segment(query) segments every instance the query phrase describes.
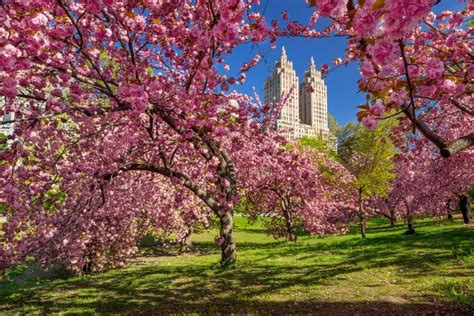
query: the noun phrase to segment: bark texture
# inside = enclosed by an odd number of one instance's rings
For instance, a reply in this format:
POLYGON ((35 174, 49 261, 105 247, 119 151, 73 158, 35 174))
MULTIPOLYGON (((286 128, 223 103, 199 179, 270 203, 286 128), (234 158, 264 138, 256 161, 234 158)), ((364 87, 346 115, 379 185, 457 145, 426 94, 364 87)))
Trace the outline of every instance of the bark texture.
POLYGON ((233 216, 232 212, 226 212, 220 216, 220 235, 223 240, 221 244, 221 265, 228 265, 236 263, 236 245, 235 240, 233 234, 233 216))
POLYGON ((192 240, 193 226, 189 226, 188 231, 187 231, 185 236, 181 239, 179 253, 183 253, 189 251, 192 247, 192 240))
POLYGON ((297 237, 296 232, 294 225, 293 220, 291 216, 291 211, 290 211, 286 208, 283 209, 283 210, 288 238, 288 240, 292 242, 296 242, 297 241, 297 237))

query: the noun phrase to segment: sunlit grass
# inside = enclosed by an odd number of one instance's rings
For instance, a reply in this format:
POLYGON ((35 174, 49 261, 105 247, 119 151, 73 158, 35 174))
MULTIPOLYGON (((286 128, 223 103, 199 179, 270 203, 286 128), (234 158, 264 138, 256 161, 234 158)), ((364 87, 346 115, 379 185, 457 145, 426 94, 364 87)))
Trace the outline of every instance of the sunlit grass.
POLYGON ((381 313, 386 310, 407 313, 444 311, 462 312, 474 307, 474 229, 456 220, 452 222, 426 220, 418 222, 417 235, 403 236, 405 226, 401 223, 391 228, 385 220, 375 220, 369 223, 368 238, 364 240, 355 232, 342 236, 316 237, 300 236, 296 245, 267 236, 259 224, 248 225, 242 217, 236 217, 236 237, 238 244, 238 263, 234 268, 222 269, 218 266, 219 252, 213 240, 218 231, 205 232, 194 236, 195 253, 172 257, 138 257, 129 267, 84 277, 65 277, 33 278, 0 285, 0 313, 35 313, 68 312, 72 313, 147 312, 165 313, 180 312, 214 313, 221 312, 272 312, 276 313, 319 312, 330 314, 344 312, 381 313))

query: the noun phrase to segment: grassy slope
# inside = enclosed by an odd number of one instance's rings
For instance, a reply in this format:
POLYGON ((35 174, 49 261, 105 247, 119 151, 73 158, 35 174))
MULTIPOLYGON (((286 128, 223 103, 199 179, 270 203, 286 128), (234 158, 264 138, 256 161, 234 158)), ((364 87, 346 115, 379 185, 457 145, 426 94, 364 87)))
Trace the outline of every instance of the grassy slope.
POLYGON ((419 223, 416 236, 403 236, 403 225, 391 228, 381 221, 372 221, 367 240, 363 240, 355 233, 324 238, 303 237, 295 244, 273 240, 257 225, 247 225, 242 218, 236 217, 236 236, 238 243, 238 266, 224 270, 218 267, 219 254, 212 241, 216 231, 194 236, 197 253, 179 257, 140 257, 128 268, 115 270, 87 277, 35 279, 0 284, 0 313, 15 312, 37 312, 44 313, 64 311, 73 313, 90 312, 186 312, 214 313, 219 312, 271 312, 276 313, 317 312, 321 314, 349 313, 376 314, 386 311, 407 313, 445 311, 464 313, 474 310, 474 228, 462 225, 459 219, 452 223, 424 221, 419 223))

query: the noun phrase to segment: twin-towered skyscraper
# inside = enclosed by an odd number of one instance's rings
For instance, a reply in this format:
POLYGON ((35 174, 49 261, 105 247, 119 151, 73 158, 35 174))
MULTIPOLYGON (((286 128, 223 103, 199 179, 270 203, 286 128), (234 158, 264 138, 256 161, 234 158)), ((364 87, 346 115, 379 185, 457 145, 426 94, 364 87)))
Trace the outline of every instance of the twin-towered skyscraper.
POLYGON ((274 69, 270 76, 265 82, 265 103, 270 104, 279 101, 283 93, 291 93, 288 101, 282 109, 276 126, 278 130, 282 131, 285 137, 290 140, 298 139, 304 136, 321 138, 327 141, 331 140, 328 125, 327 96, 327 88, 322 77, 321 72, 317 70, 313 58, 311 58, 310 69, 306 71, 303 79, 300 85, 292 62, 287 59, 285 48, 283 47, 280 59, 276 64, 274 69))

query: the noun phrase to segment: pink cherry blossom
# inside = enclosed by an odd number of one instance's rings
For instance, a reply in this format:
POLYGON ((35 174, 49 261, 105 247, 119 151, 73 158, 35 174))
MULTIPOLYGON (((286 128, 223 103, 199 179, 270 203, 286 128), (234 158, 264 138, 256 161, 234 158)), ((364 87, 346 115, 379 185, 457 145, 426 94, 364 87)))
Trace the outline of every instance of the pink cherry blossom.
POLYGON ((369 129, 375 129, 377 126, 377 120, 373 118, 369 117, 365 117, 361 120, 361 124, 365 127, 369 129))
POLYGON ((403 105, 408 99, 408 93, 405 89, 401 90, 393 91, 390 95, 390 100, 395 103, 395 107, 399 107, 403 105))
POLYGON ((376 63, 381 66, 390 64, 396 59, 400 56, 400 51, 396 44, 392 41, 383 39, 384 40, 378 40, 374 45, 369 45, 367 49, 376 63))
POLYGON ((349 0, 319 0, 317 3, 318 10, 320 15, 323 16, 328 16, 339 17, 343 15, 346 11, 347 9, 347 1, 349 0))
POLYGON ((385 111, 385 107, 383 104, 382 100, 378 99, 375 104, 370 108, 370 112, 374 115, 377 116, 381 116, 385 111))
MULTIPOLYGON (((309 26, 300 25, 292 28, 309 37, 344 36, 348 38, 344 64, 353 61, 360 63, 361 78, 359 82, 359 89, 365 92, 368 100, 383 99, 388 113, 393 108, 400 109, 404 116, 403 128, 398 128, 394 130, 401 135, 406 132, 406 124, 410 123, 422 136, 427 138, 438 147, 443 157, 448 157, 468 148, 474 144, 474 124, 470 109, 472 85, 472 60, 465 57, 471 54, 468 22, 474 8, 469 2, 464 5, 456 12, 445 11, 438 15, 431 11, 433 6, 439 1, 431 0, 412 1, 408 0, 380 1, 369 0, 365 1, 346 1, 348 11, 341 14, 329 10, 337 7, 336 2, 331 2, 333 6, 326 6, 330 1, 315 1, 310 3, 316 8, 314 13, 332 17, 332 23, 321 30, 310 19, 309 26), (448 121, 452 124, 446 129, 438 128, 440 120, 448 121), (465 126, 462 133, 455 132, 458 126, 465 126)), ((364 118, 364 125, 373 125, 372 115, 368 115, 363 107, 358 118, 364 118)))
POLYGON ((361 64, 360 69, 360 71, 363 76, 368 78, 374 76, 375 74, 374 68, 371 62, 372 61, 366 60, 361 64))
POLYGON ((455 82, 449 79, 447 79, 443 81, 442 87, 445 92, 455 92, 457 86, 455 82))

